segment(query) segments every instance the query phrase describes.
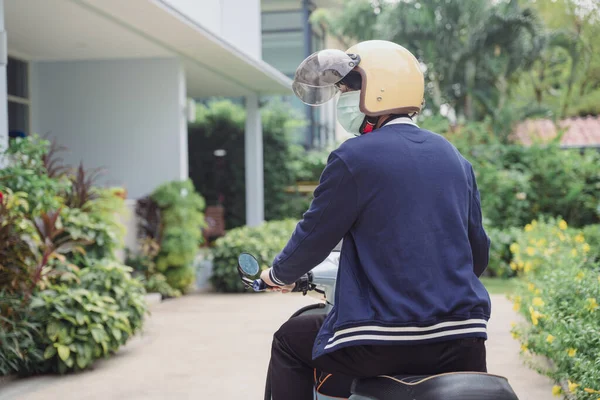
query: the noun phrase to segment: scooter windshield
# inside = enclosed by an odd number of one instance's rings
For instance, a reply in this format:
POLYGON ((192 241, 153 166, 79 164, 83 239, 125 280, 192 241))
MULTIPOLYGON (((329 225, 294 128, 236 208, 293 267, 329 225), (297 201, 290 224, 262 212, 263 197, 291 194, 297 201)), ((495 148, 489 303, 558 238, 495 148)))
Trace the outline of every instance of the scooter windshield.
POLYGON ((340 50, 332 49, 327 49, 315 53, 305 59, 299 66, 296 71, 294 81, 292 87, 297 97, 306 104, 311 105, 319 105, 328 101, 334 97, 339 90, 336 84, 340 81, 359 64, 360 58, 356 55, 348 54, 340 50))

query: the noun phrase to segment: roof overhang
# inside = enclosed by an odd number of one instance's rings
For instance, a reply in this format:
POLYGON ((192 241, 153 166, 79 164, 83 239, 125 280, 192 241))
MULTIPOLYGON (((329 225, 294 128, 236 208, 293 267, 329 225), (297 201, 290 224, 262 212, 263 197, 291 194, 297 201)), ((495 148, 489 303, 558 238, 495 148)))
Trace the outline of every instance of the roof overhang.
POLYGON ((197 98, 215 96, 237 97, 255 93, 261 95, 291 93, 291 80, 272 66, 245 53, 201 26, 161 0, 46 0, 42 2, 34 0, 5 1, 5 10, 9 51, 35 61, 150 58, 177 56, 181 60, 185 69, 188 95, 197 98))

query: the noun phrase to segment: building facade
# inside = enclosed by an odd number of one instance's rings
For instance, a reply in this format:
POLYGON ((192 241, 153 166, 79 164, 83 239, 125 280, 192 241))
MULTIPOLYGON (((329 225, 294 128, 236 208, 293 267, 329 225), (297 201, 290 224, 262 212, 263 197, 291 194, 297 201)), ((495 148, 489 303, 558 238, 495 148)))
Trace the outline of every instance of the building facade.
POLYGON ((290 95, 291 79, 261 59, 261 7, 260 0, 0 0, 0 89, 0 118, 0 146, 6 147, 9 138, 34 134, 47 135, 70 150, 64 157, 67 164, 76 165, 82 160, 87 168, 105 167, 104 184, 124 186, 132 200, 146 195, 163 182, 188 178, 187 123, 193 113, 191 98, 230 97, 243 98, 248 114, 246 129, 247 218, 249 224, 255 225, 263 221, 262 129, 259 111, 259 96, 290 95))

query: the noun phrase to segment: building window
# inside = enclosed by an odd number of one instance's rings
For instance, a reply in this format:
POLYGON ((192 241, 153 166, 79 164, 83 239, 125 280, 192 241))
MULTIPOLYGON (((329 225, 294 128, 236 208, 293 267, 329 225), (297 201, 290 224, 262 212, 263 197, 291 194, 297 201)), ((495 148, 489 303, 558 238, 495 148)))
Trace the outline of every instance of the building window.
MULTIPOLYGON (((323 50, 325 43, 325 33, 321 26, 311 25, 306 18, 307 14, 315 7, 308 2, 302 2, 308 9, 294 9, 262 11, 262 59, 293 79, 297 67, 303 59, 313 52, 323 50), (310 38, 307 43, 307 32, 310 38)), ((296 132, 296 140, 308 147, 323 146, 323 135, 333 135, 333 131, 329 132, 329 121, 325 121, 329 114, 322 115, 320 110, 307 106, 294 96, 285 99, 295 108, 304 114, 308 122, 307 126, 296 132)))
POLYGON ((30 107, 29 66, 27 62, 12 57, 8 57, 7 72, 7 89, 9 134, 11 137, 28 135, 30 127, 30 107))

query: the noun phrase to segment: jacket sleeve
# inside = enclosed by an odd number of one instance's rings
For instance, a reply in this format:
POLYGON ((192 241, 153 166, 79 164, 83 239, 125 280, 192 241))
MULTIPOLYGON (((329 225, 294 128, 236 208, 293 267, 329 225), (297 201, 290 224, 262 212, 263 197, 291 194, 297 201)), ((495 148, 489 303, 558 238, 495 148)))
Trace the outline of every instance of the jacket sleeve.
POLYGON ((483 227, 480 201, 480 197, 473 169, 471 166, 472 189, 469 212, 468 235, 472 253, 474 272, 479 278, 488 266, 489 258, 490 240, 483 227))
POLYGON ((275 283, 281 285, 293 283, 325 259, 353 225, 358 215, 358 197, 356 184, 344 161, 332 152, 321 176, 320 182, 314 193, 314 198, 309 209, 304 215, 302 221, 298 223, 290 240, 280 254, 275 258, 271 272, 271 280, 275 283))

